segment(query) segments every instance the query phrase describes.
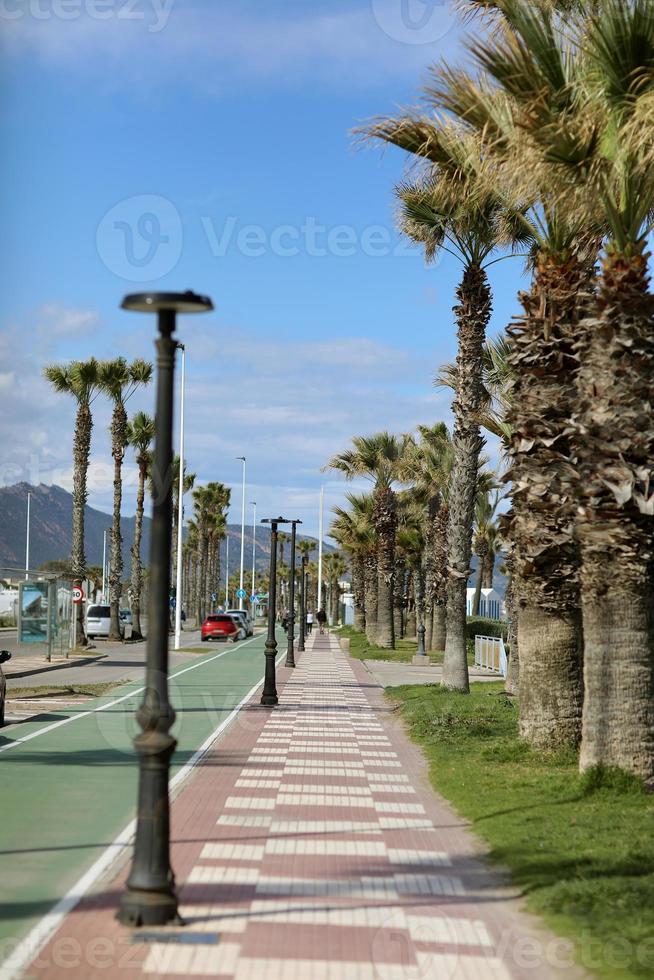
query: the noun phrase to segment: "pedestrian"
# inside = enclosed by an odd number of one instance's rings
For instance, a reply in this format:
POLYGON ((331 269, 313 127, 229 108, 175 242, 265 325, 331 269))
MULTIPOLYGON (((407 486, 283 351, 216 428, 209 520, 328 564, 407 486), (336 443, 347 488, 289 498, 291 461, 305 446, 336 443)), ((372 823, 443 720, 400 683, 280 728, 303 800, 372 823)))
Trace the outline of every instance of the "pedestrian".
POLYGON ((312 633, 314 618, 313 614, 310 610, 307 614, 306 619, 307 631, 309 635, 312 633))
POLYGON ((317 614, 317 621, 319 625, 319 633, 324 635, 325 629, 324 629, 327 619, 327 617, 324 609, 321 608, 317 614))

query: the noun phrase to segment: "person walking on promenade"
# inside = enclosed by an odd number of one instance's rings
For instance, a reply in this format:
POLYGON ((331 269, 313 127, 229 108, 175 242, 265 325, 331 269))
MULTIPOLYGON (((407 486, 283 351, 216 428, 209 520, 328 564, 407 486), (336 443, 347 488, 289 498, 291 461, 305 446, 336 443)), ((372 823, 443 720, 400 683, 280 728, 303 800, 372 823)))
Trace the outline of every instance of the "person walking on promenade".
POLYGON ((327 619, 327 617, 324 609, 321 608, 318 612, 316 617, 319 625, 319 633, 324 635, 325 629, 324 629, 327 619))
POLYGON ((306 619, 307 633, 310 635, 312 631, 314 619, 313 614, 310 610, 307 614, 306 619))

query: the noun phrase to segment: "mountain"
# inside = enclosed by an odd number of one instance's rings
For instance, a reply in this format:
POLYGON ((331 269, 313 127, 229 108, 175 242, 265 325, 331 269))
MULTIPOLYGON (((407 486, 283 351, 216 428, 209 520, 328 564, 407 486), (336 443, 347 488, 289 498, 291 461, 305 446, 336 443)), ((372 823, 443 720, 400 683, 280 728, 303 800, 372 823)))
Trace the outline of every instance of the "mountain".
MULTIPOLYGON (((45 562, 68 558, 70 554, 72 526, 72 495, 59 486, 32 485, 22 482, 12 486, 0 487, 0 572, 25 569, 27 493, 31 491, 30 522, 30 568, 37 569, 45 562)), ((85 512, 85 550, 88 565, 102 565, 104 530, 111 528, 111 515, 86 505, 85 512)), ((257 571, 268 571, 270 557, 270 529, 263 524, 256 527, 257 571)), ((240 569, 241 524, 227 524, 227 535, 229 542, 229 575, 240 569)), ((124 576, 128 578, 131 568, 131 548, 134 535, 134 518, 122 517, 124 576)), ((247 571, 252 568, 253 539, 252 526, 246 525, 244 537, 244 566, 247 571)), ((142 554, 147 565, 149 552, 150 518, 144 517, 142 554)), ((298 533, 298 540, 309 540, 315 545, 309 559, 317 560, 318 540, 298 533)), ((227 540, 221 542, 222 575, 224 575, 227 540)), ((323 550, 325 554, 337 549, 324 543, 323 550)), ((288 561, 289 543, 284 545, 285 561, 288 561)))

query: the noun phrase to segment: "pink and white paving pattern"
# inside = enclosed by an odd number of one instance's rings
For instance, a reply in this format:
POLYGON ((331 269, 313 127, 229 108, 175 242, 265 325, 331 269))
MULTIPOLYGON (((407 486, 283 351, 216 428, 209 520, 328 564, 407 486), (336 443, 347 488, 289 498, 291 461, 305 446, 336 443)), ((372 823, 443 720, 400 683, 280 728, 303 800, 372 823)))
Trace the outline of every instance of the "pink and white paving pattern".
POLYGON ((345 656, 332 637, 313 635, 295 670, 279 670, 280 705, 272 710, 258 707, 258 694, 221 741, 216 744, 173 804, 173 859, 184 926, 129 931, 113 918, 128 868, 83 901, 66 919, 26 972, 26 978, 153 978, 208 977, 243 980, 510 980, 580 975, 570 963, 570 946, 537 927, 479 856, 479 846, 460 818, 429 788, 423 756, 409 741, 363 666, 345 656))

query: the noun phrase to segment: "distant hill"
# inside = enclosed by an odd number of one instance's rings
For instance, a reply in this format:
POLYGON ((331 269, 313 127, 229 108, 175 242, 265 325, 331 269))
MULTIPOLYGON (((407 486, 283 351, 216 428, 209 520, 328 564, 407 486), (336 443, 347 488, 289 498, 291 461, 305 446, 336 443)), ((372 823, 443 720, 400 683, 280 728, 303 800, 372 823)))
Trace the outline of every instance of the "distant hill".
MULTIPOLYGON (((68 558, 70 554, 72 526, 72 494, 58 486, 32 485, 22 482, 12 486, 0 487, 0 570, 24 569, 25 556, 27 492, 32 492, 30 519, 30 567, 35 570, 46 561, 68 558)), ((88 565, 102 565, 104 530, 111 528, 111 515, 88 506, 85 510, 85 550, 88 565)), ((270 532, 268 527, 258 524, 256 531, 257 570, 267 571, 270 558, 270 532)), ((241 524, 229 524, 226 529, 229 540, 229 575, 240 569, 241 524)), ((129 576, 131 569, 131 550, 134 534, 134 518, 122 517, 121 523, 125 577, 129 576)), ((244 564, 246 569, 251 569, 253 543, 252 526, 245 525, 244 564)), ((144 517, 142 553, 147 565, 149 552, 150 518, 144 517)), ((308 539, 315 544, 310 559, 317 559, 318 540, 298 534, 298 540, 308 539)), ((221 544, 222 575, 224 573, 227 544, 225 539, 221 544)), ((324 544, 324 553, 335 551, 332 546, 324 544)), ((285 544, 285 557, 288 561, 289 544, 285 544)))

